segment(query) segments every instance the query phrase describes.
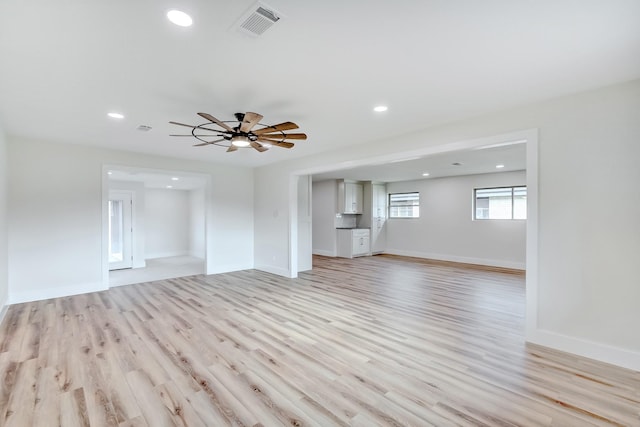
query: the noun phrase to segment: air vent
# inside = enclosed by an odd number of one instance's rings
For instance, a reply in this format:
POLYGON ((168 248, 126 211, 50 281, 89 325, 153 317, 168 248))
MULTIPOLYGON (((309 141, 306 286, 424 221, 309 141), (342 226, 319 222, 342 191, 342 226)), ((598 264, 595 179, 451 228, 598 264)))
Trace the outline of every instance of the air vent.
POLYGON ((250 8, 248 12, 243 15, 238 21, 234 27, 239 31, 250 36, 257 37, 261 35, 272 26, 281 19, 282 15, 261 3, 257 3, 250 8))

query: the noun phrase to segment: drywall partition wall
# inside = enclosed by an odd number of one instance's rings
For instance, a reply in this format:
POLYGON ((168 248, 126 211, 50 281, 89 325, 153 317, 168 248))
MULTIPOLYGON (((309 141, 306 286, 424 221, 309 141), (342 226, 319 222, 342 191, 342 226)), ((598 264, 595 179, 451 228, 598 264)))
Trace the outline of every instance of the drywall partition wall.
POLYGON ((312 250, 313 254, 335 257, 337 254, 337 236, 334 223, 337 210, 337 184, 335 180, 329 180, 325 181, 313 182, 312 187, 312 250))
POLYGON ((291 234, 294 230, 297 237, 297 176, 292 176, 287 171, 276 168, 262 168, 259 179, 254 173, 254 236, 254 261, 256 269, 288 277, 295 277, 292 267, 291 234), (276 189, 270 188, 271 182, 277 182, 285 187, 276 189))
POLYGON ((132 247, 132 268, 141 268, 146 266, 145 257, 145 190, 144 183, 131 181, 119 181, 108 179, 109 191, 126 191, 131 192, 133 208, 132 215, 132 226, 133 230, 132 247))
POLYGON ((306 271, 312 269, 312 255, 311 251, 312 243, 312 177, 308 175, 298 176, 297 182, 298 222, 298 271, 306 271))
POLYGON ((145 194, 145 229, 146 233, 145 254, 146 259, 188 255, 189 251, 190 227, 190 206, 189 191, 147 188, 145 194))
POLYGON ((7 225, 8 195, 8 171, 7 148, 6 136, 0 125, 0 322, 4 315, 5 311, 4 307, 8 299, 8 229, 7 225))
POLYGON ((388 193, 420 192, 420 217, 415 219, 388 219, 387 224, 387 246, 385 253, 519 269, 525 269, 526 220, 472 220, 473 189, 525 185, 526 179, 524 171, 498 173, 387 183, 388 193))
POLYGON ((201 188, 189 191, 189 255, 198 258, 205 258, 205 235, 206 231, 205 226, 205 190, 201 188))
POLYGON ((533 186, 537 188, 537 222, 529 214, 527 244, 527 339, 533 342, 640 370, 640 338, 634 326, 640 323, 640 312, 637 308, 640 292, 635 266, 640 249, 640 200, 637 185, 640 180, 640 169, 636 165, 640 152, 640 79, 630 82, 511 109, 388 139, 296 159, 259 168, 255 172, 256 189, 270 190, 270 197, 255 197, 256 242, 269 241, 268 246, 256 246, 256 263, 267 269, 285 269, 285 275, 295 275, 285 264, 275 262, 285 258, 292 245, 288 238, 288 209, 292 195, 287 189, 292 174, 321 172, 387 159, 407 157, 467 146, 466 142, 486 138, 497 142, 520 136, 518 129, 537 129, 536 144, 527 144, 527 183, 531 199, 533 186), (268 214, 275 211, 280 213, 276 220, 268 214), (532 156, 537 154, 537 163, 531 167, 532 156), (537 242, 538 248, 530 248, 531 242, 537 242))
POLYGON ((11 302, 28 301, 105 289, 108 285, 108 275, 103 269, 103 219, 108 191, 108 183, 106 165, 157 170, 182 171, 200 174, 208 177, 210 181, 207 199, 207 272, 211 274, 253 267, 253 173, 251 169, 193 161, 180 160, 144 154, 111 150, 93 147, 11 138, 9 142, 10 179, 9 198, 9 293, 11 302))

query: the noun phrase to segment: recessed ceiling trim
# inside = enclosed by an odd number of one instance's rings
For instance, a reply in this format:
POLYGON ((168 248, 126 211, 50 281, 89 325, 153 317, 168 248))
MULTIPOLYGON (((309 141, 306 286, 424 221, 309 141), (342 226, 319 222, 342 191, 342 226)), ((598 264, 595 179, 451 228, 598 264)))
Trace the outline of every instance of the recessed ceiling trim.
POLYGON ((525 143, 528 141, 525 139, 519 139, 521 140, 510 141, 493 144, 479 147, 475 148, 475 150, 480 150, 487 149, 496 148, 525 143))
POLYGON ((422 157, 409 157, 411 158, 406 158, 393 160, 388 163, 397 163, 409 161, 416 160, 420 159, 422 157))

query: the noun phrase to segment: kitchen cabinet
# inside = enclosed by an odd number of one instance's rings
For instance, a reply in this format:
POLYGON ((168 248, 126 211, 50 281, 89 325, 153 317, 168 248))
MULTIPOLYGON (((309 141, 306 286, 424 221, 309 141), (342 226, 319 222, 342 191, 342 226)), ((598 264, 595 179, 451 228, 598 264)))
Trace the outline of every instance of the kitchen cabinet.
POLYGON ((348 182, 343 180, 338 180, 338 213, 349 214, 362 214, 363 208, 363 188, 362 184, 352 182, 348 182))
POLYGON ((383 253, 386 247, 386 238, 387 206, 387 199, 386 184, 372 184, 372 210, 371 233, 371 245, 370 249, 372 254, 376 254, 383 253))
POLYGON ((350 258, 370 255, 370 229, 339 229, 337 232, 337 256, 339 257, 350 258))

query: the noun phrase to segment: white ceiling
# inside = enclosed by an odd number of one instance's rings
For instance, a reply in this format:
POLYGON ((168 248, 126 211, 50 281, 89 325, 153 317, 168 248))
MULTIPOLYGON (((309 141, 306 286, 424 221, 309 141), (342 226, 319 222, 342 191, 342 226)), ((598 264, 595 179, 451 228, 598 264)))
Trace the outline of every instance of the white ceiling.
POLYGON ((0 123, 9 134, 54 141, 85 144, 206 161, 255 166, 378 139, 392 138, 433 125, 640 77, 640 0, 474 0, 324 1, 268 0, 269 6, 285 16, 260 38, 250 38, 232 29, 234 23, 254 3, 249 0, 177 0, 101 1, 1 0, 0 5, 0 123), (218 147, 191 148, 191 139, 167 136, 183 130, 169 124, 169 120, 196 124, 204 122, 195 114, 203 110, 223 120, 231 120, 235 112, 254 111, 264 115, 263 124, 295 121, 310 138, 290 150, 274 148, 263 154, 247 148, 231 154, 218 147), (184 29, 168 22, 164 13, 173 7, 192 13, 195 25, 184 29), (380 102, 389 105, 389 112, 377 114, 371 109, 380 102), (121 122, 105 115, 114 109, 127 115, 121 122), (136 131, 138 125, 153 126, 150 132, 136 131))

